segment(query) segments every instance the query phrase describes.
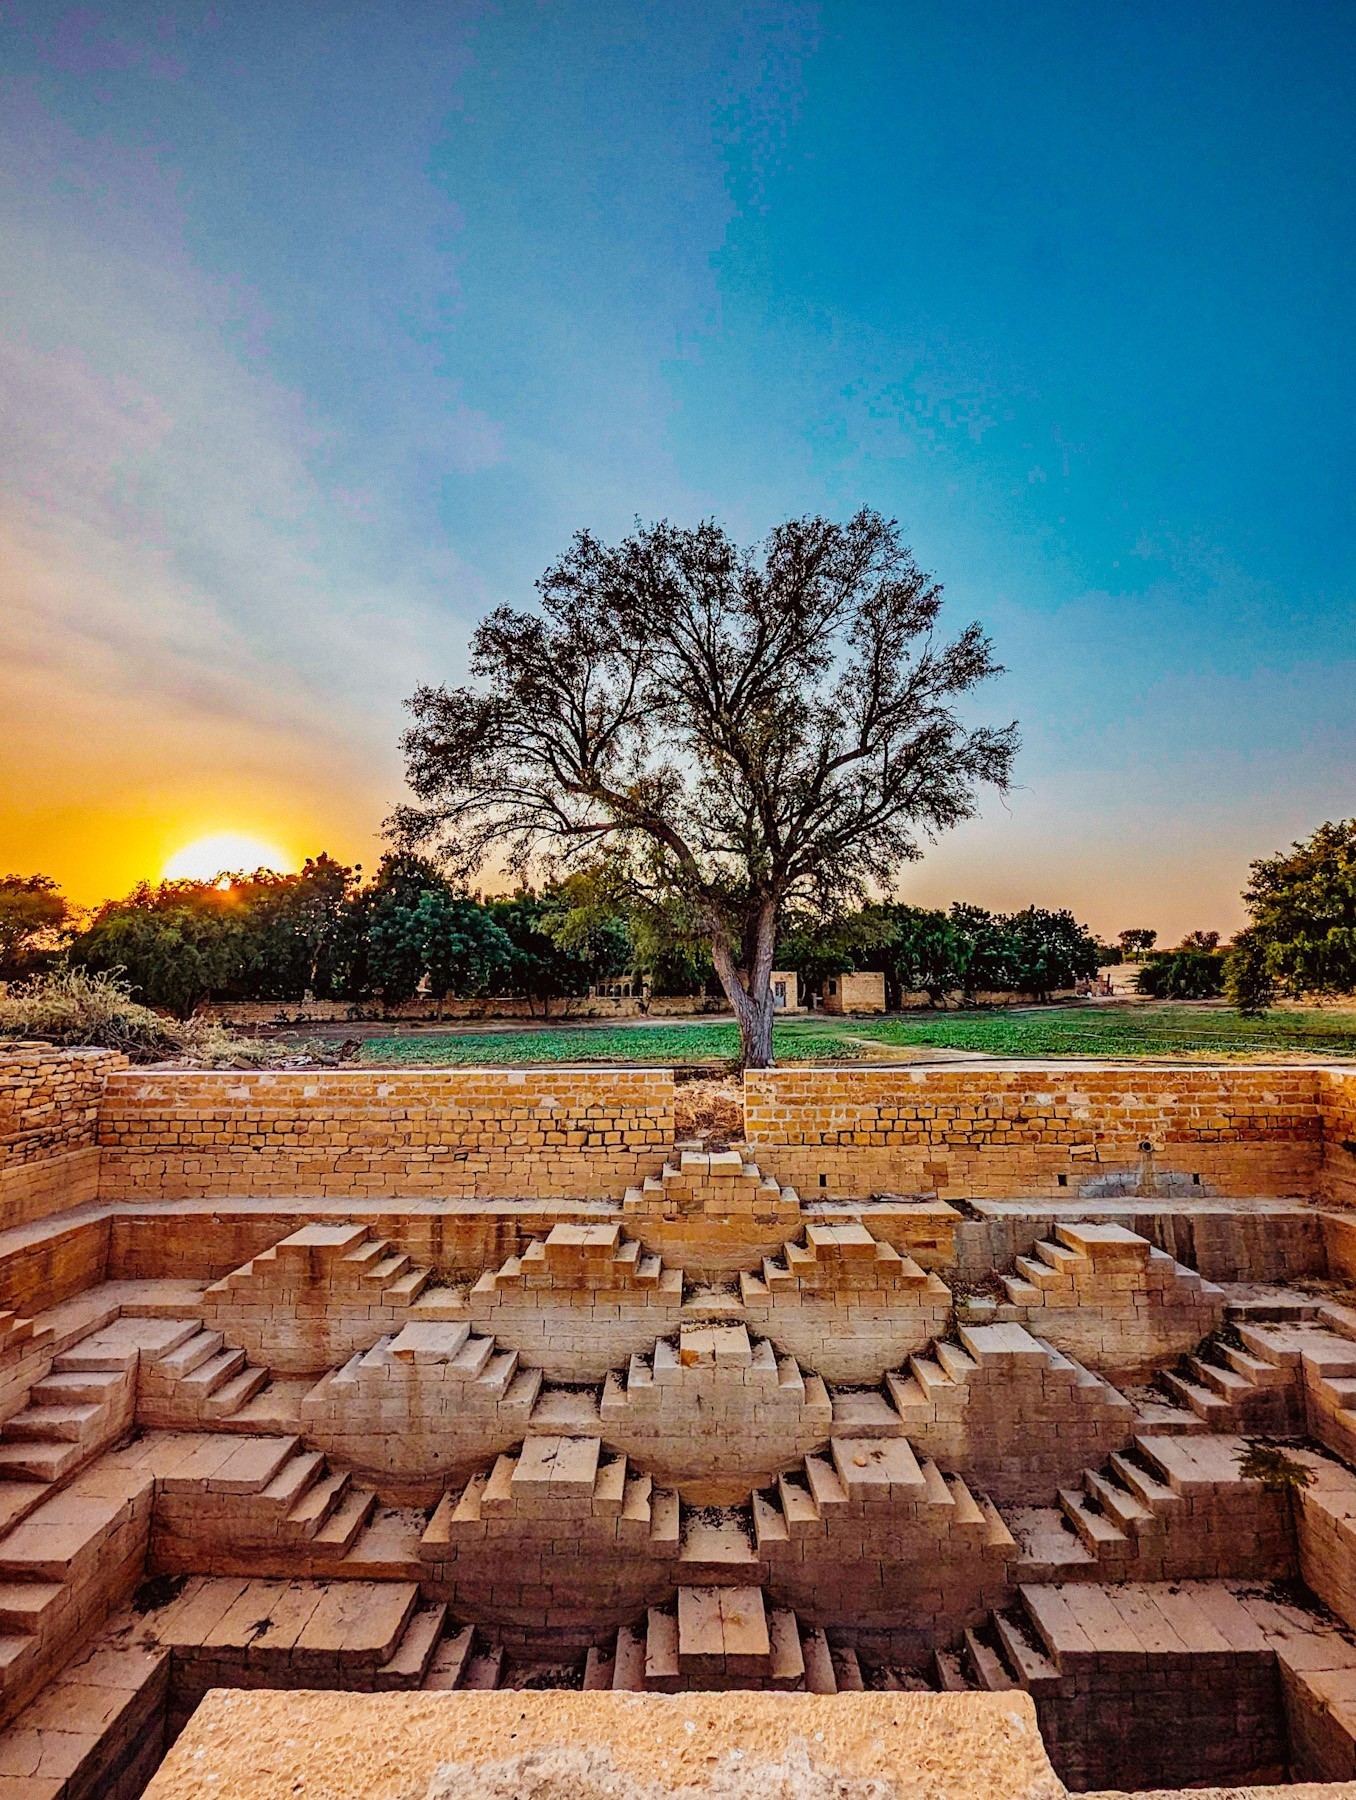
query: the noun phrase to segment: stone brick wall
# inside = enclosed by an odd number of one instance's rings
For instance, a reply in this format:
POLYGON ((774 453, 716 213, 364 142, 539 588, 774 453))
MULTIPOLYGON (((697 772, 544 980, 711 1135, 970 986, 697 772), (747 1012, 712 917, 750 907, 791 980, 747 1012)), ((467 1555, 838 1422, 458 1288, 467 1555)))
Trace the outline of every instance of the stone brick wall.
POLYGON ((95 1123, 107 1075, 127 1067, 126 1057, 102 1050, 64 1051, 41 1043, 0 1044, 0 1230, 92 1200, 97 1194, 99 1161, 95 1123))
POLYGON ((1324 1150, 1318 1071, 1306 1068, 986 1067, 776 1069, 749 1073, 744 1087, 748 1151, 781 1182, 794 1185, 806 1201, 823 1195, 858 1198, 872 1192, 939 1192, 943 1197, 1076 1196, 1086 1181, 1138 1168, 1143 1142, 1151 1145, 1157 1174, 1198 1175, 1201 1192, 1233 1196, 1310 1194, 1320 1179, 1324 1150))
POLYGON ((1356 1070, 1326 1070, 1320 1075, 1324 1131, 1324 1159, 1320 1191, 1323 1198, 1333 1204, 1356 1207, 1356 1070))
POLYGON ((226 1196, 608 1197, 658 1171, 674 1134, 671 1070, 565 1070, 497 1070, 261 1072, 128 1071, 111 1075, 100 1114, 101 1197, 114 1199, 226 1196))

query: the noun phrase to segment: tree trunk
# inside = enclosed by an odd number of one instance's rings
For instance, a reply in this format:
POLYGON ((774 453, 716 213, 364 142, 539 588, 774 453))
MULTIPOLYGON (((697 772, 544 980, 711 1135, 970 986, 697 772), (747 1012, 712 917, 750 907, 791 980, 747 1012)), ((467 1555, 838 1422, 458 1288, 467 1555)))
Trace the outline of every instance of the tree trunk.
POLYGON ((772 1067, 774 1007, 770 980, 775 946, 777 910, 775 901, 767 901, 758 912, 747 970, 740 970, 727 938, 713 934, 712 961, 739 1024, 742 1068, 772 1067))

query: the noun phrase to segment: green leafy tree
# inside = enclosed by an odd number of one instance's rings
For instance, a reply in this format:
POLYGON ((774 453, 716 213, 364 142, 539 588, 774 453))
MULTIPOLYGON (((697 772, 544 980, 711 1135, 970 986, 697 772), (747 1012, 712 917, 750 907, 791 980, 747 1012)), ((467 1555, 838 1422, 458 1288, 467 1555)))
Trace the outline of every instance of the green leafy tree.
POLYGON ((0 980, 15 980, 34 973, 43 961, 56 951, 70 918, 70 909, 55 880, 43 875, 24 876, 9 874, 0 878, 0 980))
POLYGON ((430 862, 413 855, 389 855, 383 859, 374 882, 358 901, 363 921, 366 983, 390 1006, 411 1000, 425 982, 432 997, 440 999, 450 993, 472 997, 487 993, 508 976, 513 965, 514 945, 486 908, 454 888, 430 862))
POLYGON ((1293 996, 1346 994, 1356 991, 1356 819, 1324 823, 1308 839, 1292 844, 1291 852, 1252 862, 1250 885, 1242 895, 1251 915, 1250 926, 1236 937, 1229 959, 1227 991, 1232 1002, 1248 1013, 1264 1010, 1279 991, 1293 996))
POLYGON ((861 902, 873 884, 888 888, 904 863, 919 856, 918 841, 974 815, 981 785, 1008 786, 1016 746, 1015 728, 969 727, 958 706, 997 669, 987 637, 973 624, 947 644, 935 639, 942 590, 915 565, 894 524, 865 509, 844 525, 813 517, 781 524, 761 547, 742 550, 712 521, 686 531, 661 522, 609 547, 585 532, 539 582, 540 611, 496 610, 477 626, 470 659, 476 687, 419 689, 410 703, 415 723, 402 742, 416 806, 399 809, 388 827, 406 848, 430 847, 463 878, 500 853, 520 873, 537 861, 589 860, 605 845, 645 889, 674 897, 699 918, 714 966, 739 1023, 744 1063, 763 1067, 772 1060, 773 1001, 770 977, 783 916, 799 907, 830 917, 861 902))
POLYGON ((1218 950, 1184 946, 1173 950, 1154 954, 1143 963, 1136 977, 1137 990, 1142 994, 1165 1000, 1213 999, 1223 993, 1227 958, 1225 953, 1218 950))
POLYGON ((1001 919, 1000 924, 1005 944, 1004 963, 1010 987, 1044 1002, 1057 989, 1072 987, 1079 980, 1095 976, 1099 966, 1099 948, 1092 934, 1067 909, 1051 910, 1032 906, 1001 919))
POLYGON ((107 902, 69 949, 70 963, 93 972, 123 972, 133 995, 146 1004, 187 1019, 204 998, 229 991, 244 967, 246 935, 243 923, 223 893, 209 884, 184 881, 140 885, 124 900, 107 902))
POLYGON ((1122 960, 1127 962, 1141 959, 1152 951, 1157 939, 1157 931, 1145 928, 1135 928, 1122 931, 1119 935, 1119 942, 1122 960))

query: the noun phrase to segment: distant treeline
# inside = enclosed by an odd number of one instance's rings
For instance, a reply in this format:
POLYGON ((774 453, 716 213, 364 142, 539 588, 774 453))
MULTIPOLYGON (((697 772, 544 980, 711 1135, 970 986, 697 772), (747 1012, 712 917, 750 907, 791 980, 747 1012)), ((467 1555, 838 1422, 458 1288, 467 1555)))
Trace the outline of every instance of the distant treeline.
MULTIPOLYGON (((123 970, 138 998, 185 1017, 204 1000, 297 1002, 306 997, 398 1005, 423 992, 433 998, 510 996, 546 1002, 626 978, 666 995, 720 994, 708 953, 682 916, 650 904, 633 908, 600 895, 588 875, 502 897, 484 897, 456 888, 431 863, 412 855, 387 855, 372 880, 322 854, 291 875, 260 871, 219 884, 184 880, 141 885, 124 899, 107 902, 75 931, 53 884, 0 882, 0 934, 7 893, 27 927, 0 938, 0 972, 19 977, 61 954, 70 965, 94 971, 123 970)), ((1006 990, 1041 997, 1091 974, 1121 953, 1099 944, 1068 912, 1031 908, 1005 917, 959 903, 946 912, 888 903, 869 906, 829 925, 793 920, 779 947, 778 967, 797 971, 807 989, 818 989, 828 974, 857 969, 882 969, 892 1003, 919 992, 940 1003, 947 996, 1006 990)))
MULTIPOLYGON (((149 884, 79 920, 49 877, 0 876, 0 979, 22 979, 59 959, 94 972, 122 969, 139 999, 185 1018, 205 999, 298 1002, 306 997, 397 1005, 422 992, 434 997, 515 997, 548 1002, 628 977, 665 996, 720 992, 698 924, 673 905, 619 897, 598 874, 582 873, 539 891, 485 898, 454 886, 428 861, 413 855, 387 855, 372 878, 321 854, 291 876, 263 870, 217 883, 178 881, 149 884)), ((776 967, 797 972, 808 991, 842 971, 881 970, 892 1007, 919 993, 936 1004, 996 992, 1044 998, 1129 957, 1139 961, 1139 991, 1165 1000, 1226 996, 1244 1011, 1260 1011, 1277 995, 1343 995, 1356 991, 1356 820, 1326 824, 1286 854, 1254 862, 1245 896, 1252 923, 1225 947, 1214 932, 1193 932, 1179 946, 1157 951, 1152 930, 1125 931, 1116 947, 1101 943, 1067 911, 1031 907, 1006 915, 958 902, 941 911, 885 901, 832 921, 788 918, 777 950, 776 967)))

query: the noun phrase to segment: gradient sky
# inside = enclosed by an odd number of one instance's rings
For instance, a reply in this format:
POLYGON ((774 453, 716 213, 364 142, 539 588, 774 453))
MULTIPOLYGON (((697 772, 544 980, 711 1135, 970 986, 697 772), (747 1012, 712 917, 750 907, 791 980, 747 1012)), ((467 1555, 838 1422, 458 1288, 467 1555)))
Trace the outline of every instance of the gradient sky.
POLYGON ((491 603, 528 600, 533 579, 581 524, 617 536, 640 518, 717 516, 747 539, 794 512, 882 508, 946 586, 953 623, 982 617, 1010 671, 981 709, 1024 728, 1019 791, 943 841, 903 882, 909 899, 1071 905, 1097 929, 1235 927, 1247 861, 1356 808, 1354 257, 1356 10, 1347 4, 773 3, 505 0, 500 4, 39 5, 0 0, 0 868, 53 873, 82 901, 125 889, 192 837, 232 829, 372 863, 380 817, 400 796, 400 701, 419 680, 460 677, 469 627, 491 603))

